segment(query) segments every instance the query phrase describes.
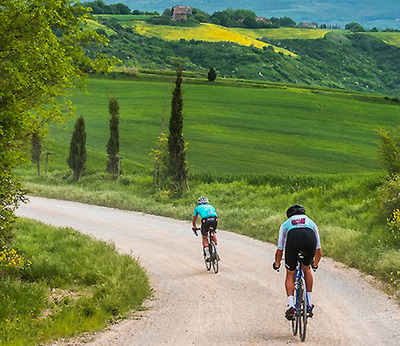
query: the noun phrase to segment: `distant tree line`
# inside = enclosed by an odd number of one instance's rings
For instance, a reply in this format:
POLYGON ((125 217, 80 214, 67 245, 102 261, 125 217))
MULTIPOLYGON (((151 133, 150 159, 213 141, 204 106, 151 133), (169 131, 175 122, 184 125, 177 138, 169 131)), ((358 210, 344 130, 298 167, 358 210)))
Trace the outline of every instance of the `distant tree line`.
POLYGON ((86 7, 90 7, 92 10, 91 14, 119 14, 126 15, 130 14, 139 15, 154 15, 158 16, 159 14, 157 11, 151 12, 135 10, 131 11, 131 10, 126 4, 120 3, 113 4, 107 5, 101 0, 97 0, 95 1, 87 2, 83 2, 82 5, 86 7))
MULTIPOLYGON (((147 19, 149 23, 161 25, 184 26, 194 26, 200 23, 209 23, 229 27, 238 27, 255 29, 262 28, 296 27, 312 29, 341 29, 336 25, 332 25, 303 22, 297 23, 291 18, 287 16, 281 17, 272 17, 268 18, 262 17, 258 17, 253 11, 244 9, 227 9, 210 14, 197 8, 192 8, 192 15, 185 20, 177 22, 172 20, 173 8, 166 8, 161 15, 156 11, 152 12, 136 10, 131 10, 127 5, 120 3, 107 5, 101 0, 97 0, 90 2, 84 2, 83 5, 92 8, 92 14, 120 14, 125 15, 129 14, 138 15, 149 15, 155 17, 147 19)), ((354 32, 368 32, 360 23, 352 22, 345 25, 345 29, 354 32)), ((382 32, 398 32, 398 29, 393 29, 387 28, 382 32)), ((375 26, 368 31, 373 32, 379 31, 375 26)))

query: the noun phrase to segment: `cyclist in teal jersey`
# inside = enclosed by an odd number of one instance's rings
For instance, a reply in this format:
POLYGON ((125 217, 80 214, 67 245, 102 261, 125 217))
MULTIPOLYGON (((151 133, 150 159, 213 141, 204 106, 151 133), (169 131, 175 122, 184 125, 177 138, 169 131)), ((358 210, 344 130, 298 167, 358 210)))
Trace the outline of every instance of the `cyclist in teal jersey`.
POLYGON ((288 219, 282 224, 279 231, 278 248, 275 254, 275 261, 272 266, 275 270, 279 269, 285 248, 285 259, 286 275, 285 286, 288 299, 288 309, 284 316, 289 320, 294 319, 294 278, 297 261, 297 256, 300 251, 305 255, 302 261, 302 268, 304 275, 309 303, 310 308, 308 312, 310 317, 312 317, 312 311, 314 307, 312 300, 313 277, 310 265, 315 270, 317 269, 322 253, 320 242, 318 227, 307 215, 304 207, 296 204, 288 208, 286 214, 288 219))
MULTIPOLYGON (((209 202, 208 197, 201 196, 197 201, 197 206, 194 211, 192 222, 192 229, 197 235, 196 230, 197 228, 196 223, 199 215, 201 218, 201 224, 202 242, 203 246, 206 256, 206 260, 210 260, 210 254, 209 250, 208 237, 209 228, 211 227, 216 230, 218 222, 218 216, 215 209, 209 202)), ((214 231, 213 235, 215 246, 217 245, 217 238, 214 231)))

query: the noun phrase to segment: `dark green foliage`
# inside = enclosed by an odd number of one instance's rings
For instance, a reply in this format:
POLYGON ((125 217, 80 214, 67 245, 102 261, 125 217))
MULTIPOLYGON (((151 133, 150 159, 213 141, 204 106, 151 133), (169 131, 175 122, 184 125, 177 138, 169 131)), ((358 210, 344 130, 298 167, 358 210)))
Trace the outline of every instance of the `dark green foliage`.
POLYGON ((108 158, 106 170, 114 177, 118 177, 119 173, 119 167, 120 161, 119 152, 120 148, 119 137, 119 104, 117 98, 111 97, 109 100, 109 113, 110 117, 109 128, 110 133, 109 140, 107 144, 107 156, 108 158))
POLYGON ((185 144, 183 136, 183 105, 182 90, 181 86, 182 82, 182 69, 179 63, 177 63, 176 70, 175 90, 174 88, 171 104, 171 115, 169 125, 168 148, 169 152, 168 169, 168 173, 171 179, 172 189, 178 193, 182 193, 184 189, 184 185, 187 180, 188 169, 187 169, 185 157, 186 153, 185 144))
POLYGON ((391 176, 400 175, 400 127, 389 132, 383 127, 376 130, 380 140, 379 144, 380 148, 380 158, 390 177, 391 176))
POLYGON ((31 140, 31 146, 32 144, 31 151, 31 162, 35 164, 36 164, 37 170, 37 174, 40 175, 40 166, 41 146, 41 139, 38 133, 36 132, 35 131, 32 135, 31 140))
POLYGON ((365 30, 361 24, 354 22, 353 22, 345 25, 345 29, 354 32, 364 32, 365 30))
POLYGON ((217 76, 217 72, 215 68, 213 67, 211 67, 208 73, 208 80, 211 81, 215 81, 217 76))
POLYGON ((82 5, 86 7, 90 7, 93 11, 90 13, 97 14, 130 14, 131 12, 130 8, 126 5, 122 3, 112 4, 108 5, 106 4, 101 0, 95 0, 97 1, 87 2, 83 2, 82 5))
POLYGON ((75 126, 75 129, 72 136, 70 143, 70 148, 69 157, 67 161, 69 166, 73 172, 73 179, 76 181, 80 180, 82 176, 85 169, 86 159, 86 139, 85 124, 84 119, 82 116, 77 119, 75 126))

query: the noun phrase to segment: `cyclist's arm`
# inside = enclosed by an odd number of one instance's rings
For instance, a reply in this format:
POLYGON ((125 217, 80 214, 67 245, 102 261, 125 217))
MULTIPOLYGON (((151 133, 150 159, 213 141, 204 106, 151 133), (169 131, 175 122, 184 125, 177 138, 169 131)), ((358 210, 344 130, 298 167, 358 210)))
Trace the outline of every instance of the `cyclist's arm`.
POLYGON ((280 266, 281 261, 283 256, 283 250, 279 249, 277 249, 275 255, 275 266, 279 268, 280 266))
POLYGON ((283 256, 283 252, 286 235, 286 230, 282 224, 279 231, 278 245, 278 249, 276 250, 275 257, 275 263, 278 268, 279 266, 283 256))
POLYGON ((314 267, 318 267, 320 260, 322 256, 322 252, 321 248, 320 248, 316 250, 316 253, 313 261, 313 265, 314 267))
POLYGON ((198 219, 197 215, 194 215, 192 221, 192 227, 195 228, 197 227, 196 223, 197 221, 197 217, 198 219))
POLYGON ((317 241, 316 252, 314 259, 314 267, 317 267, 319 264, 320 260, 322 256, 322 251, 320 242, 319 231, 317 225, 314 226, 314 230, 316 237, 317 241))

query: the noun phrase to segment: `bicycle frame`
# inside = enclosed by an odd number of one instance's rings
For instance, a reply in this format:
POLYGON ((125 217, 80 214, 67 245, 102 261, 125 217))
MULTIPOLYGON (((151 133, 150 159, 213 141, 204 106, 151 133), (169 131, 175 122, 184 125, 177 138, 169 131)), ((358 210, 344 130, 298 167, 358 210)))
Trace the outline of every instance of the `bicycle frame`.
POLYGON ((301 341, 304 342, 306 335, 306 331, 308 312, 310 306, 307 292, 304 274, 302 268, 301 260, 304 256, 300 253, 298 256, 297 266, 295 272, 295 282, 294 280, 295 288, 295 319, 292 323, 292 327, 293 335, 296 335, 299 330, 299 332, 301 341))
MULTIPOLYGON (((299 303, 301 302, 300 291, 300 283, 304 289, 306 290, 306 285, 304 276, 301 264, 302 263, 298 262, 296 267, 295 276, 295 290, 296 294, 295 303, 295 311, 299 310, 299 303)), ((306 298, 306 305, 307 309, 310 307, 307 290, 305 294, 306 298)))

